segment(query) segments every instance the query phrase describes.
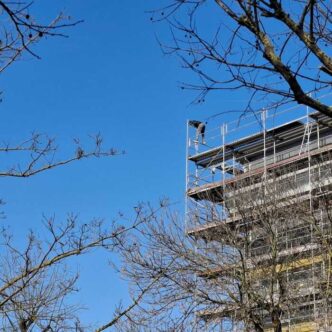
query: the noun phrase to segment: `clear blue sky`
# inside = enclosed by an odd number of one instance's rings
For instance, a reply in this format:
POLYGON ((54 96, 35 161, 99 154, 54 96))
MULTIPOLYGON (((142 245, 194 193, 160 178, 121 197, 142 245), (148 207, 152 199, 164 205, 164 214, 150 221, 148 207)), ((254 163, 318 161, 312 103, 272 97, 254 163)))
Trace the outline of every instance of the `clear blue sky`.
MULTIPOLYGON (((40 17, 51 18, 61 9, 77 19, 84 19, 85 23, 68 30, 69 38, 48 39, 41 42, 35 50, 43 59, 39 61, 27 56, 15 64, 0 77, 0 87, 4 92, 1 108, 0 139, 17 141, 28 136, 33 130, 46 133, 57 138, 61 149, 66 154, 73 150, 72 137, 83 137, 101 131, 107 145, 126 151, 126 155, 113 158, 85 161, 39 175, 27 180, 17 179, 1 179, 1 196, 7 203, 4 209, 7 216, 3 223, 9 225, 18 240, 22 241, 28 228, 39 229, 42 215, 55 215, 60 222, 69 212, 78 213, 83 221, 95 216, 110 220, 119 210, 129 213, 138 201, 157 202, 160 197, 169 197, 182 211, 185 183, 185 123, 187 118, 202 119, 214 113, 234 108, 234 102, 213 95, 203 106, 189 106, 195 95, 179 89, 179 82, 190 78, 175 57, 166 57, 162 54, 156 41, 156 34, 164 35, 165 26, 152 24, 146 11, 154 7, 155 1, 110 0, 90 1, 67 0, 37 1, 35 7, 40 17)), ((126 296, 126 284, 117 285, 117 280, 101 257, 92 256, 79 265, 83 275, 80 284, 82 291, 77 298, 90 309, 84 313, 85 321, 104 321, 112 311, 114 303, 126 296)))

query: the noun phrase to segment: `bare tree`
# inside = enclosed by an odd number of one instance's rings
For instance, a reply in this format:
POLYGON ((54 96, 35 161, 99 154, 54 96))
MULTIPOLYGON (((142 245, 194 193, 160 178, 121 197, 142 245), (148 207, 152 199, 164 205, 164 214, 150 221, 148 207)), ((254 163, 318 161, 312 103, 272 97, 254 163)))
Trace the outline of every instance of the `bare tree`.
MULTIPOLYGON (((43 223, 44 231, 43 237, 33 230, 28 234, 26 245, 19 244, 7 229, 0 229, 0 331, 18 331, 22 332, 35 331, 83 331, 87 328, 81 325, 79 318, 80 305, 69 304, 70 295, 77 291, 76 282, 79 276, 73 269, 73 258, 82 256, 96 250, 105 250, 105 261, 108 257, 107 252, 114 252, 116 248, 122 244, 125 232, 133 232, 142 223, 153 218, 154 211, 150 209, 150 216, 146 212, 143 219, 141 208, 138 207, 133 218, 128 220, 121 216, 123 223, 116 221, 107 223, 97 219, 87 223, 80 222, 76 216, 69 216, 65 222, 59 223, 52 218, 45 218, 43 223)), ((57 167, 88 158, 110 157, 124 153, 111 148, 105 148, 101 134, 90 136, 90 142, 73 139, 72 153, 62 154, 55 139, 45 134, 32 133, 30 137, 20 142, 9 140, 2 140, 0 147, 3 167, 0 171, 0 177, 10 177, 27 178, 57 167)), ((16 1, 0 1, 0 73, 16 62, 24 54, 39 58, 34 48, 35 44, 47 37, 67 37, 64 32, 67 28, 75 26, 83 21, 71 21, 71 17, 59 12, 50 22, 44 22, 34 17, 34 2, 16 1)), ((146 290, 142 289, 140 294, 126 307, 118 310, 105 319, 105 324, 95 330, 103 331, 113 326, 139 303, 146 290)))
MULTIPOLYGON (((83 21, 79 20, 71 21, 71 18, 63 13, 58 13, 51 22, 42 22, 36 19, 33 14, 34 8, 34 1, 29 2, 21 1, 0 1, 0 22, 1 26, 0 37, 0 73, 2 73, 6 68, 14 63, 25 53, 39 59, 38 55, 34 50, 34 45, 41 41, 45 37, 68 37, 64 32, 67 28, 75 26, 83 21)), ((0 152, 4 155, 6 160, 14 160, 13 164, 0 171, 0 176, 21 177, 28 177, 49 169, 67 164, 76 160, 92 157, 98 157, 113 156, 120 153, 112 149, 104 149, 102 144, 103 140, 100 134, 91 137, 92 144, 85 146, 82 145, 79 139, 74 139, 74 144, 73 153, 68 156, 58 156, 58 148, 55 139, 47 135, 33 132, 31 136, 19 143, 14 143, 10 141, 2 141, 0 145, 0 152)))
POLYGON ((309 200, 304 194, 304 183, 309 180, 308 170, 289 166, 264 175, 263 182, 261 176, 249 177, 231 184, 226 189, 228 217, 218 211, 218 200, 215 192, 207 198, 200 214, 192 210, 191 216, 194 227, 188 231, 189 237, 184 233, 183 222, 174 212, 164 211, 155 222, 142 225, 139 238, 130 235, 120 253, 126 262, 123 273, 135 285, 143 287, 158 279, 140 305, 128 315, 126 323, 140 331, 148 330, 152 327, 158 330, 190 331, 196 328, 220 331, 253 331, 264 332, 269 325, 270 331, 279 332, 302 321, 314 321, 316 328, 327 328, 331 318, 330 294, 331 290, 330 274, 331 248, 331 202, 330 185, 326 181, 331 178, 331 156, 326 155, 312 164, 311 175, 312 192, 309 200))
POLYGON ((266 97, 270 96, 271 104, 276 107, 283 103, 295 101, 300 104, 306 105, 329 116, 332 115, 330 104, 318 98, 331 90, 332 61, 329 50, 331 46, 331 4, 325 1, 315 0, 292 1, 270 0, 266 1, 256 0, 237 1, 219 0, 212 1, 202 0, 170 0, 158 10, 152 11, 152 21, 167 21, 171 27, 173 43, 163 42, 162 47, 166 53, 175 53, 179 55, 185 67, 196 73, 199 79, 197 84, 184 84, 183 87, 200 91, 198 102, 204 101, 205 95, 212 90, 229 90, 233 91, 241 89, 252 91, 246 109, 255 111, 259 102, 264 98, 264 107, 267 101, 266 97))
POLYGON ((5 160, 9 159, 7 163, 14 159, 13 163, 0 171, 0 177, 17 177, 26 178, 57 167, 66 165, 72 162, 93 157, 97 158, 102 157, 107 157, 119 155, 125 153, 122 151, 118 151, 113 148, 104 148, 102 136, 99 134, 89 137, 89 142, 81 143, 79 139, 73 139, 73 146, 71 155, 61 155, 55 139, 46 135, 37 133, 32 133, 30 137, 22 142, 18 143, 4 142, 0 143, 0 152, 5 156, 5 160))
POLYGON ((70 22, 70 17, 62 13, 57 14, 51 22, 42 22, 36 19, 33 14, 34 8, 34 1, 27 2, 23 1, 0 1, 0 20, 1 24, 0 41, 0 73, 2 73, 5 69, 16 61, 24 53, 28 53, 34 57, 39 58, 38 54, 34 51, 33 46, 43 38, 46 37, 66 37, 63 29, 74 26, 82 22, 79 20, 70 22))
MULTIPOLYGON (((110 224, 100 220, 94 220, 89 223, 80 223, 76 216, 69 216, 66 222, 57 224, 53 218, 44 219, 44 237, 39 236, 33 231, 27 237, 27 244, 22 247, 15 243, 12 236, 5 231, 1 233, 2 240, 0 264, 1 268, 0 277, 0 306, 1 330, 26 332, 31 331, 85 331, 85 327, 80 324, 79 315, 81 307, 77 305, 69 304, 70 295, 77 291, 76 282, 79 276, 77 272, 73 272, 72 258, 79 257, 96 250, 105 250, 106 262, 108 257, 107 253, 113 253, 125 246, 126 233, 133 233, 144 223, 151 222, 155 217, 156 210, 140 207, 136 210, 135 215, 130 221, 121 216, 122 222, 116 221, 110 224)), ((114 313, 112 318, 105 318, 106 323, 96 329, 96 332, 101 332, 114 326, 133 309, 138 306, 143 297, 156 281, 138 290, 132 302, 125 307, 119 307, 114 313)))

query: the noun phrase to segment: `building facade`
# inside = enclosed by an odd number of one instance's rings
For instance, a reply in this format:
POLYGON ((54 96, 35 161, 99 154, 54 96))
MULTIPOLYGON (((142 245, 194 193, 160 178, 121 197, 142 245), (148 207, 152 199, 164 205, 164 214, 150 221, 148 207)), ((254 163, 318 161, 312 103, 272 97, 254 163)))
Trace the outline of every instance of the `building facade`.
POLYGON ((284 112, 274 113, 266 111, 246 117, 241 120, 212 128, 209 123, 203 134, 188 124, 186 210, 186 231, 197 243, 197 251, 204 251, 207 257, 211 254, 211 262, 197 276, 197 283, 203 284, 212 292, 215 284, 219 301, 212 301, 200 304, 196 319, 204 321, 207 327, 211 321, 221 331, 286 331, 301 332, 332 331, 332 260, 332 194, 332 119, 306 109, 297 108, 284 112), (220 301, 221 292, 224 300, 220 301))

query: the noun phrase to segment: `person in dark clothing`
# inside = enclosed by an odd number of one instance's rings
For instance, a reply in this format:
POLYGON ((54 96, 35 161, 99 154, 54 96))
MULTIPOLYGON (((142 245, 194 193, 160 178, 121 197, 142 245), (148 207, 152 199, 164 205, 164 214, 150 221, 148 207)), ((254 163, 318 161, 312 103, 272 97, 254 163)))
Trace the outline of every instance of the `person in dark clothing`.
POLYGON ((205 131, 206 123, 200 121, 194 120, 190 120, 189 123, 189 125, 195 128, 196 128, 196 138, 197 144, 199 141, 199 136, 201 136, 202 140, 202 144, 206 144, 205 139, 205 131))

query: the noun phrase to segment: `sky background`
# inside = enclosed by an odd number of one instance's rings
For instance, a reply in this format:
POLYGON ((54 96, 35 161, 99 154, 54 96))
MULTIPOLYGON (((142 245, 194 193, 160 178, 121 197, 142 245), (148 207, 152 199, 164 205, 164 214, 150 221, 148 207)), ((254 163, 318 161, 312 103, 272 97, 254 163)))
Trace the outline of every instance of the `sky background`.
MULTIPOLYGON (((153 1, 112 0, 88 1, 69 0, 49 1, 37 1, 31 13, 48 23, 61 9, 76 19, 85 19, 84 23, 67 31, 69 38, 50 38, 41 41, 35 49, 41 60, 26 56, 9 68, 0 78, 0 86, 3 93, 1 107, 0 137, 1 141, 17 142, 28 137, 34 131, 45 133, 57 139, 61 153, 69 156, 75 149, 72 138, 79 136, 84 143, 89 134, 101 133, 107 146, 126 151, 125 155, 107 159, 87 160, 47 172, 28 179, 3 178, 1 182, 1 196, 6 202, 4 209, 7 218, 2 221, 3 225, 9 225, 18 243, 22 244, 29 228, 42 233, 41 222, 44 216, 55 216, 60 223, 68 213, 78 214, 83 222, 95 217, 111 220, 120 211, 130 215, 137 202, 148 201, 156 204, 160 198, 165 197, 177 203, 176 208, 183 212, 185 184, 185 145, 186 119, 192 117, 200 119, 206 117, 206 110, 211 107, 219 111, 219 101, 201 106, 191 106, 194 95, 179 88, 179 82, 185 79, 187 74, 182 69, 177 58, 163 56, 155 37, 162 37, 166 30, 165 26, 152 24, 147 11, 155 6, 153 1)), ((88 308, 82 312, 83 322, 102 323, 111 318, 114 306, 122 299, 126 299, 127 285, 120 282, 108 266, 104 256, 95 254, 77 262, 81 277, 79 284, 81 290, 75 299, 88 308)), ((2 167, 8 166, 4 160, 2 167)))
MULTIPOLYGON (((216 94, 209 96, 203 104, 191 105, 196 94, 180 89, 180 81, 189 81, 194 77, 182 69, 178 58, 163 55, 155 37, 164 38, 168 31, 167 25, 150 23, 150 15, 146 11, 154 8, 156 1, 109 0, 87 1, 70 0, 36 1, 34 14, 48 22, 62 9, 76 19, 85 19, 84 23, 67 31, 69 38, 49 38, 40 42, 34 50, 41 56, 42 61, 26 56, 0 76, 0 88, 4 91, 1 105, 0 139, 13 142, 26 138, 34 131, 45 133, 57 139, 61 153, 68 156, 75 151, 73 137, 80 137, 83 142, 92 134, 99 132, 103 135, 106 146, 126 151, 125 155, 106 159, 86 160, 47 172, 28 179, 3 178, 1 182, 1 197, 7 202, 4 208, 7 218, 1 222, 5 225, 9 225, 18 242, 22 243, 27 230, 32 229, 42 232, 40 224, 43 216, 55 216, 59 222, 69 213, 78 214, 83 222, 97 216, 109 221, 120 211, 130 215, 137 202, 150 202, 155 205, 161 197, 168 197, 182 213, 184 205, 185 179, 185 144, 187 119, 204 119, 213 114, 236 108, 246 99, 242 95, 216 94)), ((109 319, 115 304, 121 299, 126 299, 127 285, 119 282, 118 277, 113 274, 102 256, 92 255, 77 263, 81 274, 80 286, 82 290, 75 298, 87 307, 82 316, 84 321, 102 323, 109 319)))

